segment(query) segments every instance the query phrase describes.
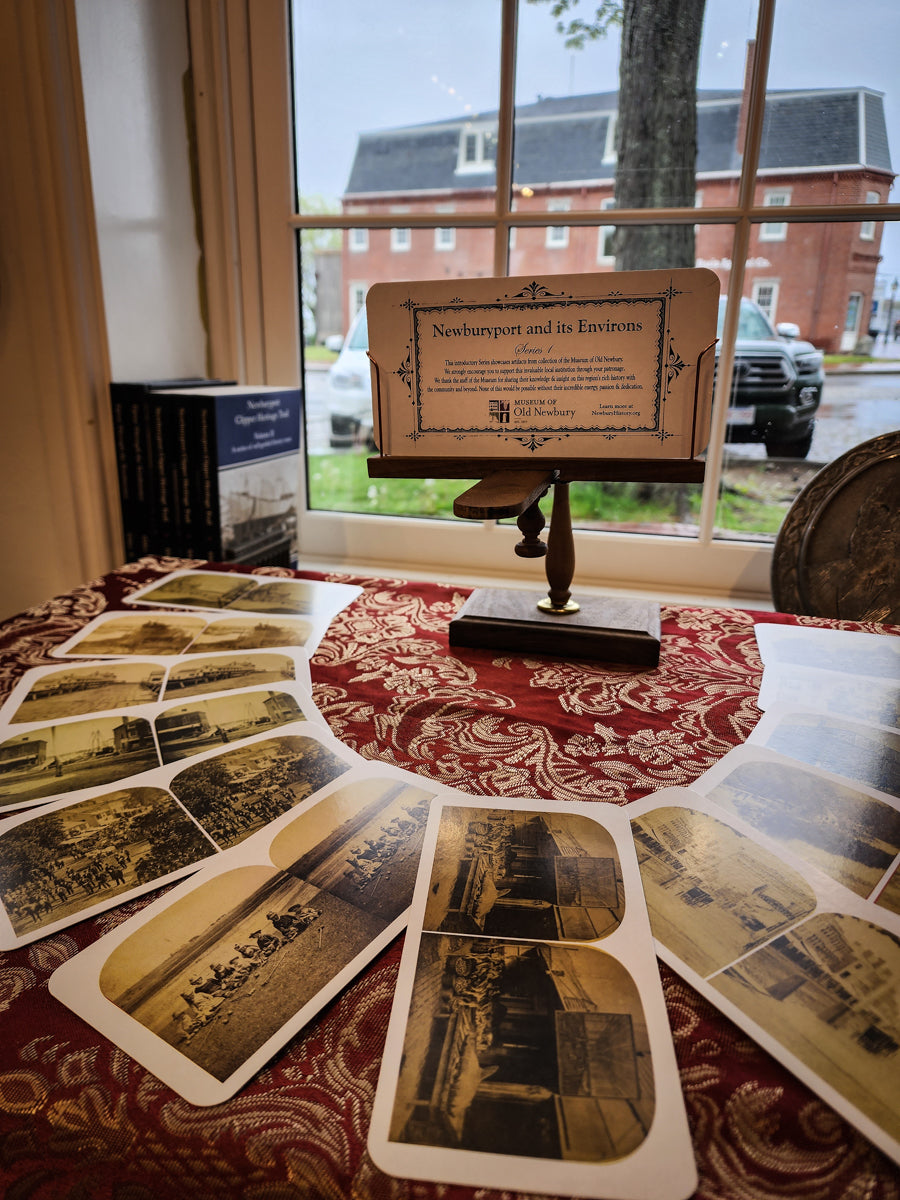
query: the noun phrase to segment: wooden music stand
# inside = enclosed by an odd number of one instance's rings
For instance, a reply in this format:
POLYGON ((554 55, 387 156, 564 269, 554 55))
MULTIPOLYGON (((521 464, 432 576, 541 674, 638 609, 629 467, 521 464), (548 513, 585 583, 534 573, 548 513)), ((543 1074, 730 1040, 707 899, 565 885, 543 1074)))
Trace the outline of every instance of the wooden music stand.
POLYGON ((451 646, 504 649, 649 667, 657 666, 660 650, 660 620, 658 603, 595 596, 574 602, 570 591, 575 562, 568 487, 574 481, 698 483, 703 481, 705 465, 700 459, 605 460, 571 459, 550 468, 533 466, 516 459, 459 458, 453 459, 390 456, 368 459, 368 471, 371 478, 463 478, 481 474, 482 479, 454 500, 454 515, 475 520, 496 520, 515 517, 523 539, 513 547, 521 558, 545 557, 549 595, 538 600, 527 591, 498 588, 476 589, 450 624, 451 646), (553 486, 554 492, 550 526, 546 543, 539 538, 546 522, 538 502, 553 486))

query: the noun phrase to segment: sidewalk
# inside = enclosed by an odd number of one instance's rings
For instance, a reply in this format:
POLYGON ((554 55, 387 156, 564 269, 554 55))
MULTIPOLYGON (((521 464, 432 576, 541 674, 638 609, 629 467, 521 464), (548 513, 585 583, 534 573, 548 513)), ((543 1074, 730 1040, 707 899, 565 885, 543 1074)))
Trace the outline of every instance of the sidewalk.
POLYGON ((880 336, 873 346, 871 360, 860 363, 846 363, 830 365, 826 363, 825 368, 826 374, 889 374, 900 373, 900 341, 886 341, 880 336))

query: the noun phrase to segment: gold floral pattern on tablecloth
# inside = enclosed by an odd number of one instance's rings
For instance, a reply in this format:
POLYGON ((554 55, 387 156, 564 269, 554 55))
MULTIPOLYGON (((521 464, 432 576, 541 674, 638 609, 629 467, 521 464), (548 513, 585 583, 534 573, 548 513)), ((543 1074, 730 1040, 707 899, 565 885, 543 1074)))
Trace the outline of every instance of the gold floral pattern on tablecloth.
MULTIPOLYGON (((49 996, 46 983, 55 966, 154 899, 151 895, 0 958, 0 1195, 38 1200, 108 1197, 112 1200, 363 1200, 514 1200, 513 1195, 387 1178, 371 1163, 364 1145, 401 948, 396 942, 230 1102, 204 1109, 187 1103, 49 996)), ((762 671, 754 635, 755 621, 821 622, 738 610, 664 606, 662 612, 663 645, 659 668, 639 672, 483 650, 450 652, 446 625, 466 596, 464 589, 335 574, 311 576, 359 584, 364 594, 334 619, 312 662, 315 700, 336 734, 358 752, 476 794, 623 804, 662 786, 689 783, 747 736, 760 715, 755 702, 762 671)), ((667 967, 660 967, 700 1176, 696 1200, 899 1200, 900 1172, 874 1148, 667 967)), ((48 652, 99 613, 120 606, 124 595, 177 568, 201 564, 174 559, 146 558, 0 624, 0 693, 5 696, 26 669, 52 661, 48 652)), ((286 569, 266 568, 258 574, 288 576, 286 569)))

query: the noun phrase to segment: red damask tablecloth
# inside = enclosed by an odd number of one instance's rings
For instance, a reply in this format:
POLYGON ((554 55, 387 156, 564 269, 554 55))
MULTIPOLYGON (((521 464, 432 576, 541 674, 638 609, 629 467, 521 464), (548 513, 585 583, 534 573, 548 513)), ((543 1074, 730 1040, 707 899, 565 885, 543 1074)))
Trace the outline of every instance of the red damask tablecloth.
MULTIPOLYGON (((448 647, 447 625, 468 589, 390 579, 332 575, 364 588, 362 596, 337 616, 311 662, 315 701, 337 735, 352 749, 474 794, 624 804, 664 786, 687 785, 747 736, 760 716, 755 702, 762 673, 753 627, 758 621, 824 622, 735 609, 663 606, 660 667, 636 672, 592 664, 448 647)), ((231 1101, 208 1109, 189 1104, 51 997, 46 984, 55 967, 149 902, 146 897, 14 952, 0 954, 0 1194, 7 1200, 73 1197, 142 1200, 182 1197, 192 1200, 371 1197, 387 1200, 499 1200, 502 1193, 431 1185, 387 1177, 367 1157, 366 1134, 400 954, 399 940, 231 1101)), ((660 967, 700 1177, 697 1200, 762 1200, 779 1195, 805 1200, 883 1200, 900 1196, 900 1171, 842 1119, 666 967, 660 967)), ((147 558, 0 624, 0 699, 27 668, 52 662, 48 652, 101 612, 118 607, 125 594, 174 569, 199 563, 147 558)))

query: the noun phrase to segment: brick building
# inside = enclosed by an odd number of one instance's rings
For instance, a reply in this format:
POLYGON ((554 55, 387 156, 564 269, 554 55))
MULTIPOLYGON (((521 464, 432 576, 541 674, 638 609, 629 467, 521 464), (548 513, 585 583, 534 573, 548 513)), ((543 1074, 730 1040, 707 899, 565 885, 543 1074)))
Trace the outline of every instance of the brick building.
MULTIPOLYGON (((363 226, 345 231, 342 248, 344 329, 362 304, 368 287, 376 281, 491 275, 493 233, 487 229, 453 227, 456 213, 492 213, 497 114, 476 116, 361 134, 343 201, 343 212, 364 222, 366 214, 393 215, 396 227, 372 229, 363 226), (447 213, 446 228, 404 228, 403 215, 447 213)), ((881 94, 864 88, 768 92, 755 203, 774 207, 886 202, 893 181, 881 94)), ((882 231, 881 221, 790 223, 775 220, 752 229, 744 289, 774 320, 796 322, 804 336, 828 351, 852 348, 869 323, 882 231)), ((516 109, 514 188, 516 211, 550 213, 614 207, 616 92, 553 99, 549 98, 516 109)), ((739 179, 742 93, 738 91, 699 91, 696 206, 710 208, 735 204, 739 179)), ((613 270, 612 226, 519 227, 512 231, 510 274, 613 270)), ((697 225, 696 264, 714 269, 726 287, 731 265, 732 225, 697 225)))

